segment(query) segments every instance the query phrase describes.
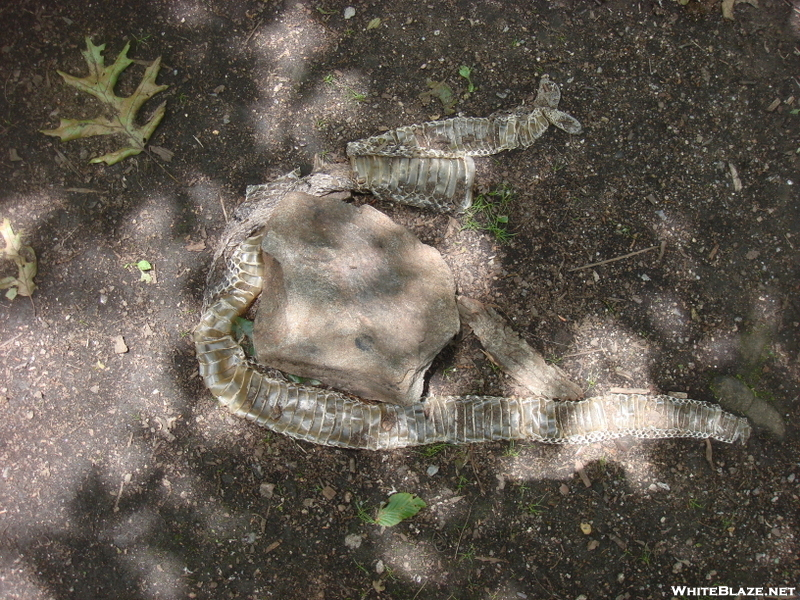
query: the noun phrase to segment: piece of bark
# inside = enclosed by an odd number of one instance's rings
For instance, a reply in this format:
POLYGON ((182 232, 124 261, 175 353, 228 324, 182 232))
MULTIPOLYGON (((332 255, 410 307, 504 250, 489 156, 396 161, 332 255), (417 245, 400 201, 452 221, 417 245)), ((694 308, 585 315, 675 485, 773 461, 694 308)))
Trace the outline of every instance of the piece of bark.
POLYGON ((546 397, 572 400, 580 398, 582 394, 581 388, 568 379, 566 375, 560 368, 546 363, 544 357, 528 345, 505 321, 497 312, 476 300, 461 296, 457 300, 461 320, 471 328, 491 358, 519 383, 529 389, 533 394, 546 397))

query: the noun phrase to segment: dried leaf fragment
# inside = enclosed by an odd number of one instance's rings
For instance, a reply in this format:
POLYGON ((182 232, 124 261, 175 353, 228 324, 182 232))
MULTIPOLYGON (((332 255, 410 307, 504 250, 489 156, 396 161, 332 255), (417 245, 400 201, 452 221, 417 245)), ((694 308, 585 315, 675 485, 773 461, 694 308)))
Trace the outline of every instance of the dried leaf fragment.
POLYGON ((733 11, 735 5, 739 4, 744 3, 750 4, 751 6, 758 7, 758 0, 722 0, 722 4, 721 6, 723 17, 730 20, 734 19, 733 11))
POLYGON ((427 79, 428 90, 419 94, 420 100, 426 104, 434 99, 438 99, 441 103, 444 109, 445 114, 454 114, 457 100, 452 90, 446 83, 427 79))
POLYGON ((3 254, 7 259, 11 260, 16 264, 18 272, 17 278, 10 276, 0 279, 0 289, 7 289, 5 296, 12 301, 17 295, 30 296, 37 287, 33 280, 37 273, 38 266, 35 253, 31 247, 23 244, 21 234, 14 232, 9 220, 5 218, 0 225, 0 231, 5 243, 3 254))
POLYGON ((87 49, 82 54, 89 68, 89 75, 79 78, 57 70, 67 84, 93 96, 105 105, 108 115, 101 115, 92 119, 61 119, 59 127, 52 130, 39 130, 44 134, 57 137, 64 141, 99 135, 123 135, 128 145, 115 151, 90 160, 91 163, 105 162, 110 166, 128 157, 141 153, 149 139, 165 114, 166 101, 159 106, 144 126, 138 126, 135 121, 137 112, 148 99, 169 86, 154 84, 160 68, 160 56, 146 70, 142 80, 132 95, 126 98, 117 96, 114 91, 119 75, 134 61, 126 56, 131 43, 126 44, 113 64, 105 67, 103 54, 106 45, 95 46, 87 36, 87 49))

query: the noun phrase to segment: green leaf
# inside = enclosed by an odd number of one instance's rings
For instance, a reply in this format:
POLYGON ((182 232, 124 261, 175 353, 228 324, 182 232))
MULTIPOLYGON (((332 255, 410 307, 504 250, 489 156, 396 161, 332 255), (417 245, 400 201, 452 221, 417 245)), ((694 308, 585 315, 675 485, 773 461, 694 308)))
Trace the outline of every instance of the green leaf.
POLYGON ((379 509, 377 517, 375 520, 376 524, 387 527, 394 526, 402 521, 415 515, 422 509, 426 507, 426 503, 419 497, 407 492, 402 492, 393 494, 386 505, 379 509))
POLYGON ((126 44, 113 64, 105 67, 103 54, 106 45, 95 46, 87 36, 87 49, 82 54, 89 68, 89 75, 79 78, 57 70, 66 84, 93 96, 105 105, 105 114, 92 119, 61 119, 59 127, 52 130, 40 130, 41 133, 67 141, 98 135, 119 135, 124 137, 127 145, 113 152, 91 159, 90 163, 106 162, 110 166, 128 157, 140 154, 165 114, 166 101, 159 106, 144 126, 138 126, 135 121, 138 111, 145 102, 169 86, 154 84, 160 69, 160 56, 147 68, 140 84, 130 97, 117 97, 114 91, 119 76, 134 61, 126 56, 130 45, 126 44))
POLYGON ((302 385, 318 386, 322 384, 320 381, 313 378, 303 377, 291 374, 286 374, 286 377, 291 381, 297 384, 302 385))
POLYGON ((465 65, 459 68, 459 75, 467 80, 468 84, 468 93, 472 93, 476 89, 471 79, 472 69, 465 65))
POLYGON ((253 335, 253 328, 254 324, 253 321, 240 317, 236 317, 233 321, 233 330, 234 336, 238 339, 246 336, 252 339, 253 335))
POLYGON ((141 260, 136 263, 136 267, 141 271, 147 271, 152 270, 152 265, 146 260, 141 260))
POLYGON ((375 17, 368 24, 366 28, 368 30, 375 29, 381 26, 382 20, 383 19, 375 17))

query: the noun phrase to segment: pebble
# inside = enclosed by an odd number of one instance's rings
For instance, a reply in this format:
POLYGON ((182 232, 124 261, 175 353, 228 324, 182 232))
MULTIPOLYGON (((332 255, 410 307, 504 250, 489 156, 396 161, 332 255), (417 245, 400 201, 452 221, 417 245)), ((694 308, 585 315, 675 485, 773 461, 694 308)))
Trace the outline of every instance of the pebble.
POLYGON ((360 547, 362 543, 362 537, 358 534, 348 534, 345 538, 345 546, 351 549, 356 549, 360 547))
POLYGON ((259 491, 261 496, 265 498, 272 498, 274 494, 275 484, 271 483, 262 483, 259 487, 259 491))

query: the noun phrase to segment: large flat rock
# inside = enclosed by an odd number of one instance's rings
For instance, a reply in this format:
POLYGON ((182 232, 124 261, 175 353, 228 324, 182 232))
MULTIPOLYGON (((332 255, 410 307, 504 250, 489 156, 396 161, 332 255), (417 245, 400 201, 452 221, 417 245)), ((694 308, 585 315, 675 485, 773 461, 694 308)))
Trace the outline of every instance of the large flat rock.
POLYGON ((315 378, 330 386, 369 399, 408 405, 421 399, 424 374, 434 357, 460 329, 453 276, 438 251, 420 242, 409 230, 393 222, 388 216, 368 206, 356 207, 339 200, 294 193, 287 195, 272 213, 262 247, 268 256, 266 282, 255 321, 254 338, 257 357, 260 363, 300 376, 315 378))

